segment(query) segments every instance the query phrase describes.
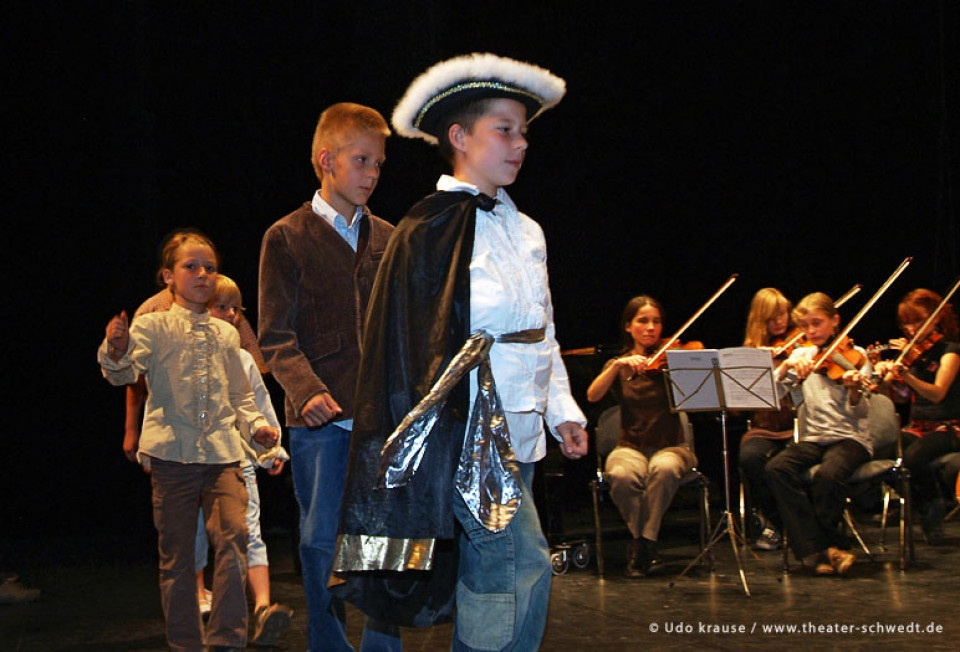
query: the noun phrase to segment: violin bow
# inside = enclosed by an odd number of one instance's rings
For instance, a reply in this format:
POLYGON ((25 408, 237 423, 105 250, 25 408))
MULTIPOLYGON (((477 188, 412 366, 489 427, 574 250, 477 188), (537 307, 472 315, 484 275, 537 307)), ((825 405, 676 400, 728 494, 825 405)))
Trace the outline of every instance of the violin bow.
MULTIPOLYGON (((835 308, 839 308, 851 298, 863 289, 863 284, 857 283, 833 303, 835 308)), ((778 357, 785 351, 795 345, 804 335, 802 331, 796 334, 783 344, 773 350, 773 357, 778 357)))
POLYGON ((726 291, 728 287, 736 281, 739 275, 735 272, 680 328, 667 341, 666 339, 659 349, 646 361, 648 365, 658 359, 688 328, 710 305, 715 302, 717 298, 726 291))
POLYGON ((839 344, 844 341, 848 335, 868 311, 902 273, 912 261, 912 257, 906 257, 894 272, 884 283, 871 298, 851 320, 841 332, 841 333, 834 337, 833 341, 829 347, 821 354, 815 363, 814 369, 819 368, 826 360, 831 359, 839 344))
MULTIPOLYGON (((943 298, 937 307, 928 317, 916 331, 913 337, 903 348, 900 354, 895 361, 896 364, 902 364, 904 359, 917 344, 920 340, 920 337, 937 318, 950 299, 960 286, 960 278, 959 276, 949 291, 943 298)), ((892 370, 876 385, 876 390, 886 389, 897 376, 892 370)))
POLYGON ((950 299, 960 286, 960 276, 950 290, 943 298, 937 307, 928 317, 917 330, 911 340, 905 345, 900 354, 896 359, 896 363, 902 363, 903 359, 907 356, 912 348, 920 341, 920 337, 937 318, 950 299))

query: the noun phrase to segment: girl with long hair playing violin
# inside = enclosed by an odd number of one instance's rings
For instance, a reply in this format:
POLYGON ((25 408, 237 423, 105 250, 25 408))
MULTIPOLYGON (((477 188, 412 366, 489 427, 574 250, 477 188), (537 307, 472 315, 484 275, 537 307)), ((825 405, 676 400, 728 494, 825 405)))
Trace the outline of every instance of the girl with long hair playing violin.
MULTIPOLYGON (((770 411, 756 411, 751 416, 751 426, 742 437, 739 450, 739 465, 741 480, 761 526, 761 531, 753 547, 763 550, 776 550, 782 546, 782 525, 775 499, 763 480, 763 474, 766 463, 785 448, 793 433, 793 405, 788 391, 781 398, 781 408, 778 412, 770 411)), ((789 351, 776 352, 795 332, 790 313, 793 304, 776 288, 762 288, 754 296, 750 304, 743 346, 770 349, 778 362, 788 357, 789 351)))
POLYGON ((821 364, 818 356, 831 345, 840 323, 840 316, 832 300, 825 293, 815 293, 804 297, 793 311, 793 318, 811 345, 796 349, 778 369, 781 379, 792 370, 801 386, 805 407, 800 420, 801 441, 789 445, 766 465, 764 479, 773 491, 791 548, 806 567, 813 567, 818 575, 846 574, 855 559, 840 534, 839 527, 847 493, 845 483, 856 468, 871 458, 873 448, 868 429, 869 400, 862 390, 862 383, 871 370, 863 351, 857 348, 864 361, 863 368, 844 371, 834 380, 818 371, 821 364), (810 483, 804 478, 806 470, 819 463, 820 468, 810 483))
POLYGON ((678 488, 680 479, 697 464, 695 455, 686 444, 679 415, 671 412, 662 372, 648 367, 650 357, 662 345, 663 311, 660 302, 648 296, 636 296, 627 303, 620 321, 624 346, 621 355, 609 361, 587 389, 587 399, 592 402, 600 401, 612 388, 621 406, 621 434, 618 444, 606 459, 605 468, 610 478, 611 496, 621 513, 632 535, 626 572, 628 577, 642 577, 654 571, 661 563, 656 544, 662 519, 678 488))
MULTIPOLYGON (((907 294, 898 305, 898 319, 901 330, 914 343, 910 350, 905 351, 901 361, 881 361, 876 364, 877 375, 883 377, 893 376, 894 381, 907 387, 912 395, 909 424, 903 429, 903 465, 909 469, 915 507, 920 514, 922 529, 929 544, 938 545, 943 541, 943 520, 946 509, 937 478, 930 464, 938 457, 960 449, 960 383, 955 382, 960 368, 960 353, 958 320, 952 304, 942 302, 940 295, 926 289, 916 289, 907 294), (939 312, 932 321, 928 319, 939 307, 939 312)), ((906 339, 891 340, 893 348, 902 349, 908 344, 906 339)))

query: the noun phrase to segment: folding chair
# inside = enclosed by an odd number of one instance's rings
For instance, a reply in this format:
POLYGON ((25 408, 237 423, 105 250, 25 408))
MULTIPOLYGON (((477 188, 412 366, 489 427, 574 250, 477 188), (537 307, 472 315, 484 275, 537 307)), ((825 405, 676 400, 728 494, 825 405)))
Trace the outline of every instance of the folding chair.
MULTIPOLYGON (((603 534, 600 509, 604 494, 609 496, 610 486, 608 475, 604 470, 605 459, 619 442, 621 426, 619 404, 605 409, 599 417, 595 431, 595 442, 597 454, 597 466, 596 477, 591 482, 593 503, 596 549, 598 572, 600 578, 604 578, 603 534)), ((696 485, 699 491, 698 501, 699 517, 699 544, 701 552, 705 546, 711 530, 709 510, 709 480, 694 467, 684 475, 680 482, 681 487, 692 485, 696 485)), ((679 412, 686 442, 690 449, 694 450, 693 429, 686 414, 679 412)), ((708 563, 712 564, 712 558, 708 563)))

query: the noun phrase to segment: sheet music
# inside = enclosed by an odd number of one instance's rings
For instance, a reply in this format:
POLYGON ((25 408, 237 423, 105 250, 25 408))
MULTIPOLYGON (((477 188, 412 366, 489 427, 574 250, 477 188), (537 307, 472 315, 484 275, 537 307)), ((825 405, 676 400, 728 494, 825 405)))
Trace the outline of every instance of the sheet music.
POLYGON ((768 350, 746 347, 733 347, 720 350, 719 354, 722 371, 721 380, 727 408, 732 409, 757 410, 779 408, 777 388, 773 380, 773 358, 768 350))
POLYGON ((775 382, 772 357, 768 350, 745 347, 733 347, 724 349, 686 350, 667 350, 668 382, 676 410, 699 411, 728 409, 747 410, 779 410, 779 401, 775 382))
POLYGON ((714 349, 702 350, 666 350, 668 370, 668 389, 672 394, 676 410, 691 411, 720 410, 721 403, 714 371, 719 365, 719 351, 714 349))

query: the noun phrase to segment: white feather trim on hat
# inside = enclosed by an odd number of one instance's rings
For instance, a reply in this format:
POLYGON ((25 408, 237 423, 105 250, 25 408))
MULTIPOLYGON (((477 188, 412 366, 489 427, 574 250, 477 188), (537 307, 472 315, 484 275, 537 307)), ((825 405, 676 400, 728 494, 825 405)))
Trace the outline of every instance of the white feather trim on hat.
POLYGON ((489 98, 501 95, 505 97, 518 96, 532 100, 540 107, 530 116, 528 122, 544 111, 557 105, 565 93, 565 81, 541 67, 488 53, 474 53, 453 58, 436 64, 420 75, 412 82, 394 110, 391 121, 398 135, 412 138, 420 138, 432 144, 437 144, 437 137, 421 129, 421 120, 432 109, 436 111, 445 100, 454 99, 458 93, 481 89, 489 98))

